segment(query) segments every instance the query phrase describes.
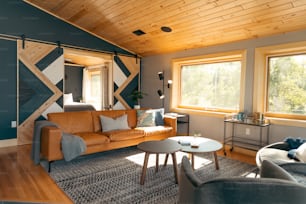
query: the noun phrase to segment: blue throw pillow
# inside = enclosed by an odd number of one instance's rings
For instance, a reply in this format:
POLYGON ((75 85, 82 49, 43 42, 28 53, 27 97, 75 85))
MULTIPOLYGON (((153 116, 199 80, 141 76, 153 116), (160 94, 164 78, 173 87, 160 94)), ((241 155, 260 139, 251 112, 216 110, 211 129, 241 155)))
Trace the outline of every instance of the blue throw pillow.
POLYGON ((158 109, 154 109, 148 110, 152 112, 153 112, 153 116, 155 120, 156 125, 159 126, 163 126, 164 124, 164 109, 162 108, 158 109))

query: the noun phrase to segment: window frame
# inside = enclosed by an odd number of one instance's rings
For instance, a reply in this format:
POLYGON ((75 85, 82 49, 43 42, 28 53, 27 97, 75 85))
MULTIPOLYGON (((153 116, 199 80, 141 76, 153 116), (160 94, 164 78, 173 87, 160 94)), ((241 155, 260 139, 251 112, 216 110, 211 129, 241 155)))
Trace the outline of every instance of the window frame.
POLYGON ((302 41, 304 42, 299 42, 272 46, 262 47, 255 49, 255 54, 254 77, 254 81, 253 88, 254 86, 253 97, 253 112, 262 112, 266 118, 270 119, 270 122, 274 124, 295 126, 306 127, 305 119, 306 121, 306 115, 285 114, 281 113, 272 113, 267 111, 268 105, 268 92, 269 62, 269 57, 276 57, 301 54, 302 53, 306 53, 306 41, 302 41))
POLYGON ((171 111, 190 113, 195 113, 207 115, 211 116, 215 116, 224 117, 226 114, 236 112, 243 111, 244 109, 245 82, 246 62, 246 50, 237 50, 235 51, 217 53, 204 55, 185 58, 172 59, 172 77, 173 83, 172 85, 170 107, 171 111), (181 98, 181 66, 200 64, 204 64, 222 62, 237 61, 237 60, 241 61, 240 86, 239 110, 219 109, 198 107, 185 105, 182 105, 180 100, 181 98))

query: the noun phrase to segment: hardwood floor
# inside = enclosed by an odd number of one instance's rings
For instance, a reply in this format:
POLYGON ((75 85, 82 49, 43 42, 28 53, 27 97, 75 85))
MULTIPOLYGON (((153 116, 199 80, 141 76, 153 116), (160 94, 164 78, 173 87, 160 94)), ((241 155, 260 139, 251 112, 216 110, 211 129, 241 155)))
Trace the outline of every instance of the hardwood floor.
MULTIPOLYGON (((21 145, 19 146, 0 148, 0 201, 21 201, 43 203, 56 203, 64 204, 72 202, 64 193, 61 189, 59 189, 52 179, 49 177, 47 172, 39 165, 34 164, 30 157, 31 149, 31 145, 21 145)), ((255 154, 245 154, 227 151, 227 157, 240 160, 248 163, 255 164, 255 154)), ((224 156, 223 151, 219 151, 218 154, 224 156)))
POLYGON ((52 179, 49 177, 47 172, 39 165, 34 164, 30 157, 31 145, 21 145, 19 146, 0 148, 0 201, 22 201, 42 203, 54 203, 67 204, 72 202, 65 194, 61 189, 59 189, 52 179))

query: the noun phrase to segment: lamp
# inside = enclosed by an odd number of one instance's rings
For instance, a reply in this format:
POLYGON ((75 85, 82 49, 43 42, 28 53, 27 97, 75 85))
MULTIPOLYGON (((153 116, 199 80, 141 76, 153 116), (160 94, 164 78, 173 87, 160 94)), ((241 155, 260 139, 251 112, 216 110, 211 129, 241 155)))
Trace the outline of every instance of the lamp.
POLYGON ((162 72, 158 72, 158 75, 160 80, 164 80, 164 73, 162 72))
POLYGON ((167 86, 169 89, 172 84, 174 82, 172 80, 168 80, 167 85, 167 86))
POLYGON ((157 73, 159 78, 160 81, 161 79, 162 83, 162 90, 159 89, 157 92, 159 96, 159 97, 162 101, 162 107, 164 107, 164 97, 165 99, 164 90, 164 71, 161 71, 157 73))
POLYGON ((164 99, 165 95, 163 94, 162 90, 159 89, 157 92, 160 98, 160 99, 164 99))

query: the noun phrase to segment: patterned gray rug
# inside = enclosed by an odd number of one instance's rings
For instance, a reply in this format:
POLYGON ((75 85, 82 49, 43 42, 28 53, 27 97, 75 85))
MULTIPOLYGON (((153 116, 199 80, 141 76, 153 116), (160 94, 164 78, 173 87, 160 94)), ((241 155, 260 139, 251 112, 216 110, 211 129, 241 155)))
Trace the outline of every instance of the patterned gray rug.
MULTIPOLYGON (((164 155, 160 155, 160 162, 159 171, 155 174, 155 155, 150 155, 147 173, 144 185, 140 185, 140 178, 144 157, 144 153, 138 150, 134 147, 130 147, 81 157, 70 162, 59 161, 52 163, 50 175, 61 189, 76 203, 82 204, 91 203, 142 203, 177 203, 178 186, 175 182, 172 163, 168 159, 168 165, 163 167, 164 155)), ((255 166, 244 163, 224 157, 218 157, 219 160, 220 170, 216 170, 213 162, 213 158, 211 154, 204 154, 195 157, 195 162, 196 174, 203 180, 207 180, 219 177, 246 176, 248 174, 254 174, 255 166)), ((181 159, 185 153, 178 152, 177 159, 179 167, 181 159)))

